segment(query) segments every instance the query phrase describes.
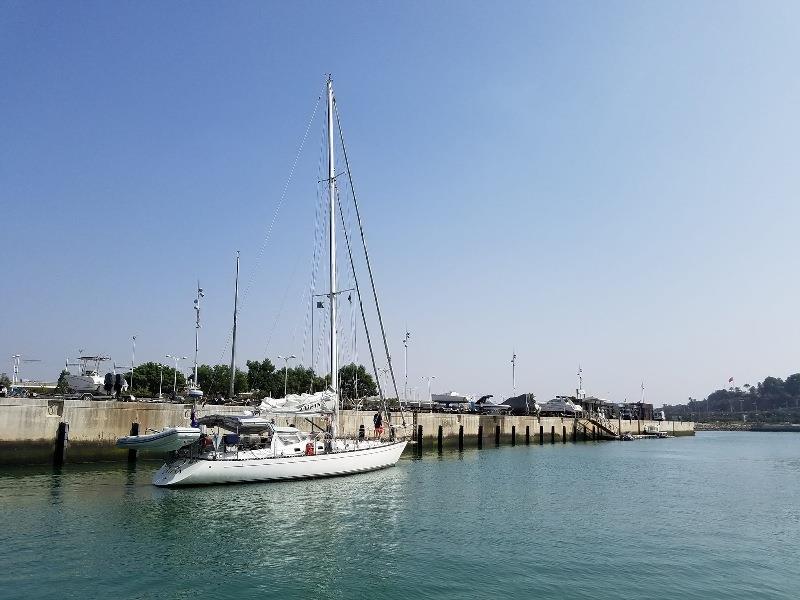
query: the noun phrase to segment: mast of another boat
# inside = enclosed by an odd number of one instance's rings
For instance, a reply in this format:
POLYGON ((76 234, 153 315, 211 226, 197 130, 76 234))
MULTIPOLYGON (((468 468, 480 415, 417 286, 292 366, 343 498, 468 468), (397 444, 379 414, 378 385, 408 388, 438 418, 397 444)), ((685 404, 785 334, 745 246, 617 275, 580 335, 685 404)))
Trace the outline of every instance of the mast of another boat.
POLYGON ((235 291, 235 296, 233 318, 233 325, 232 338, 230 376, 229 398, 233 399, 235 392, 234 386, 235 380, 235 356, 236 344, 237 322, 238 298, 239 268, 240 253, 237 249, 236 266, 235 291))
POLYGON ((196 313, 195 343, 194 364, 194 375, 193 384, 195 388, 199 389, 198 376, 198 349, 200 322, 200 300, 204 295, 203 291, 199 284, 199 280, 198 279, 197 291, 197 295, 194 302, 194 306, 196 313))
POLYGON ((339 405, 338 386, 338 364, 336 326, 336 276, 335 203, 336 199, 335 180, 334 137, 333 93, 332 80, 329 74, 327 82, 328 173, 329 195, 329 216, 330 292, 329 296, 330 304, 330 342, 331 388, 335 395, 334 416, 332 426, 332 432, 334 439, 338 432, 339 405))

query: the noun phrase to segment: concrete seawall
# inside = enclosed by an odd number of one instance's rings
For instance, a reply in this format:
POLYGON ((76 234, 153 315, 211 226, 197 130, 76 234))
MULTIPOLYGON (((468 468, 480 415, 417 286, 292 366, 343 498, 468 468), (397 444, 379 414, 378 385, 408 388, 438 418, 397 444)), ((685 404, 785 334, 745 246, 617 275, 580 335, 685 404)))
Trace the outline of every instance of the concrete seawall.
MULTIPOLYGON (((0 465, 52 463, 59 423, 69 423, 67 462, 86 462, 106 460, 125 460, 128 451, 115 448, 117 438, 130 434, 131 423, 138 422, 140 433, 165 427, 189 425, 191 404, 140 403, 132 402, 0 398, 0 465)), ((487 446, 499 440, 501 444, 526 444, 526 431, 531 444, 577 441, 599 437, 601 433, 570 418, 497 416, 468 414, 412 413, 404 414, 408 435, 416 434, 422 426, 422 449, 438 447, 440 425, 443 446, 458 446, 461 430, 465 446, 478 446, 478 432, 482 434, 480 445, 487 446)), ((343 411, 341 417, 342 435, 358 435, 361 425, 369 437, 372 431, 372 412, 343 411)), ((694 424, 686 422, 662 422, 660 428, 676 435, 694 435, 694 424)), ((210 414, 241 414, 243 407, 207 405, 198 409, 198 416, 210 414)), ((613 421, 624 432, 641 433, 649 421, 613 421)), ((278 425, 294 424, 302 428, 309 427, 305 419, 279 418, 278 425)), ((399 425, 402 416, 395 412, 393 422, 399 425)))
MULTIPOLYGON (((458 444, 460 430, 463 426, 464 445, 478 445, 479 431, 482 435, 481 445, 485 446, 497 442, 499 426, 499 440, 501 444, 525 444, 527 434, 531 444, 548 443, 560 443, 604 438, 601 431, 590 424, 572 418, 523 416, 500 416, 468 414, 416 413, 411 420, 415 426, 423 426, 422 447, 438 447, 439 427, 442 427, 443 446, 451 447, 458 444)), ((629 432, 635 434, 644 433, 646 425, 655 425, 675 436, 694 435, 694 424, 690 422, 664 421, 640 421, 614 420, 610 422, 623 434, 629 432)))

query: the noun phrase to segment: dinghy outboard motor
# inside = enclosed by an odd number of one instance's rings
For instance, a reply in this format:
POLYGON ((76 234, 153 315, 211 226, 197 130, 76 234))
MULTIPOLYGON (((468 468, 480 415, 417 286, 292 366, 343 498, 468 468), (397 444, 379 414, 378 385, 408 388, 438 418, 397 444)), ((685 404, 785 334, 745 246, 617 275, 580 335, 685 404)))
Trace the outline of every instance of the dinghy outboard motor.
POLYGON ((113 374, 109 372, 105 374, 104 381, 104 388, 106 395, 110 395, 114 387, 114 378, 113 374))

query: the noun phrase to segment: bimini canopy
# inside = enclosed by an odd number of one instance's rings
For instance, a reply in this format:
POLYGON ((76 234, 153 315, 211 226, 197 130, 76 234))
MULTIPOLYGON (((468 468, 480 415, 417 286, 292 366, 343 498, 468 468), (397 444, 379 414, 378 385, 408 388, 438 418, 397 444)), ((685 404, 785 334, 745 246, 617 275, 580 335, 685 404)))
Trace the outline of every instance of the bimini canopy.
POLYGON ((259 433, 265 431, 271 431, 274 427, 269 418, 259 416, 247 415, 222 415, 214 414, 199 418, 197 423, 210 427, 220 427, 227 430, 242 433, 259 433))

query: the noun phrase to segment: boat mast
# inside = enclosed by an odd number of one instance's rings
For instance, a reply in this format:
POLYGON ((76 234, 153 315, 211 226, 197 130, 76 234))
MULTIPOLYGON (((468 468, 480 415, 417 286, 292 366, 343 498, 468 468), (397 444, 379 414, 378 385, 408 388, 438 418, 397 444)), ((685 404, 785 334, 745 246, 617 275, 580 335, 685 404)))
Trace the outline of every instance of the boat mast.
POLYGON ((329 243, 330 265, 330 342, 331 388, 336 396, 333 424, 333 436, 337 434, 339 405, 338 390, 338 366, 336 324, 336 256, 335 233, 335 201, 336 197, 335 186, 335 178, 333 112, 333 93, 332 80, 329 75, 327 82, 328 159, 329 209, 329 243))
POLYGON ((238 297, 239 267, 239 259, 240 253, 237 249, 236 266, 235 291, 235 297, 233 317, 232 348, 231 346, 231 364, 230 369, 231 375, 230 379, 229 398, 233 398, 235 392, 234 388, 235 378, 235 357, 236 343, 237 321, 238 297))
POLYGON ((196 312, 195 344, 194 363, 194 373, 193 386, 199 390, 198 377, 198 347, 200 323, 200 300, 204 295, 203 291, 199 284, 199 280, 198 279, 197 294, 194 304, 194 308, 196 312))

